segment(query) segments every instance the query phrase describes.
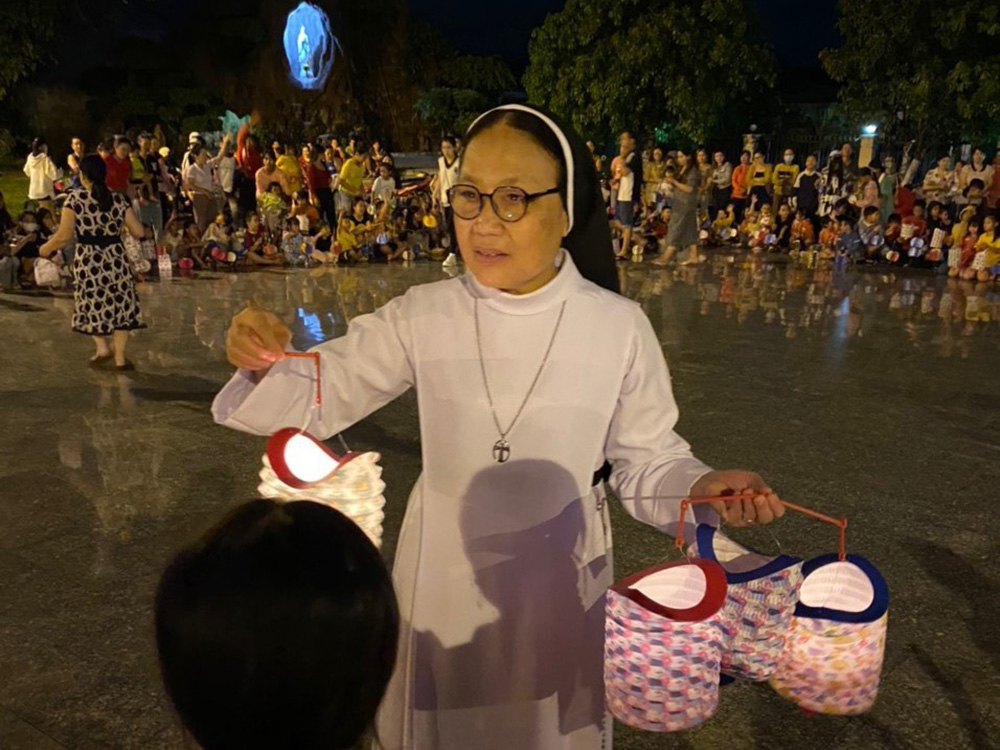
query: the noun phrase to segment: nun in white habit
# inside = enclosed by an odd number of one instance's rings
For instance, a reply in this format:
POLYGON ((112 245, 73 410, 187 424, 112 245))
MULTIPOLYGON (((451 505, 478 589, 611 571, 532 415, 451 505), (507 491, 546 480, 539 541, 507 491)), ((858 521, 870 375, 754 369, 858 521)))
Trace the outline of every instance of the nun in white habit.
MULTIPOLYGON (((673 430, 679 416, 666 363, 652 326, 637 304, 619 295, 609 232, 592 163, 580 138, 547 113, 526 105, 507 105, 486 113, 468 130, 458 183, 450 190, 456 236, 468 272, 459 278, 414 287, 372 314, 353 319, 345 336, 320 344, 324 404, 307 429, 318 438, 330 438, 412 388, 417 392, 423 471, 411 493, 397 548, 393 572, 403 624, 397 668, 380 712, 377 736, 386 750, 594 750, 611 747, 611 722, 604 712, 603 672, 604 592, 614 582, 611 535, 604 478, 632 516, 672 534, 677 529, 678 498, 755 491, 755 499, 699 507, 697 521, 765 524, 783 513, 777 497, 756 473, 711 470, 673 430)), ((227 338, 228 357, 239 370, 216 398, 212 412, 222 425, 261 435, 301 424, 315 396, 311 362, 282 357, 291 334, 274 315, 251 308, 234 317, 227 338)))

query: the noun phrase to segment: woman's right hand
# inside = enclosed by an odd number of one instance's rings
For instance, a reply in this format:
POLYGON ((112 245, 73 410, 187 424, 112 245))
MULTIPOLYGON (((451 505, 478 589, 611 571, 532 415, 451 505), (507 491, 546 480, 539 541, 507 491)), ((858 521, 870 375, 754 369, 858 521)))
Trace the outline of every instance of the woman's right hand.
POLYGON ((291 331, 272 313, 249 306, 234 317, 227 332, 226 341, 226 351, 229 362, 239 368, 250 370, 262 375, 268 371, 273 364, 284 359, 284 352, 291 339, 291 331))

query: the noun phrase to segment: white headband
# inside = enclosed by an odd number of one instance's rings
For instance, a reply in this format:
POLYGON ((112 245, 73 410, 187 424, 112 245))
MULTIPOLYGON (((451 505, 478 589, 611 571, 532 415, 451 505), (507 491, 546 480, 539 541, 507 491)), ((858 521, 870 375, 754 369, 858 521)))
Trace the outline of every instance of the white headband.
POLYGON ((574 164, 572 152, 568 139, 563 132, 552 119, 540 112, 524 105, 516 104, 508 104, 493 109, 479 116, 469 127, 469 132, 484 117, 496 111, 508 111, 512 110, 525 112, 535 116, 547 125, 556 136, 560 143, 566 165, 566 208, 568 216, 568 225, 566 235, 572 231, 574 224, 574 164))

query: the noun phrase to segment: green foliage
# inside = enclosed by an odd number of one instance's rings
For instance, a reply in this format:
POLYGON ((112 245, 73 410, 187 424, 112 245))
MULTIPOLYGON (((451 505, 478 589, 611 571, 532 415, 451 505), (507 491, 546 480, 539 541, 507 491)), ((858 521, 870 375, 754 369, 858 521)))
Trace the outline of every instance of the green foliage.
POLYGON ((541 27, 533 32, 529 48, 529 65, 523 80, 530 99, 570 119, 576 128, 599 138, 626 129, 649 132, 669 121, 683 135, 700 142, 707 138, 735 101, 746 101, 775 80, 775 63, 769 49, 750 40, 752 12, 746 0, 568 0, 564 11, 549 15, 541 27))
POLYGON ((1000 121, 1000 5, 979 0, 952 0, 944 5, 938 0, 840 0, 839 28, 844 39, 844 46, 821 53, 822 62, 828 73, 841 84, 840 99, 846 113, 857 121, 879 121, 883 132, 892 137, 917 140, 920 145, 947 143, 957 138, 972 140, 997 135, 994 123, 1000 121))
POLYGON ((406 68, 413 84, 423 90, 414 107, 419 118, 440 133, 462 134, 477 116, 498 102, 500 95, 517 87, 517 80, 499 56, 458 55, 437 31, 416 23, 410 31, 410 55, 406 68))
POLYGON ((34 70, 38 63, 46 57, 50 44, 56 36, 59 22, 58 11, 60 7, 58 0, 33 0, 29 2, 0 2, 0 102, 4 99, 15 84, 34 70))

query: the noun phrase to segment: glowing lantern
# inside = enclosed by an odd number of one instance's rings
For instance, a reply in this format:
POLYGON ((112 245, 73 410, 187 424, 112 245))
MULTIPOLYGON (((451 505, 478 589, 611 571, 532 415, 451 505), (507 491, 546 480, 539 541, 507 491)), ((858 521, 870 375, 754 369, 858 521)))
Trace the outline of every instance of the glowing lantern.
POLYGON ((698 726, 715 713, 719 696, 720 663, 724 637, 719 615, 726 593, 725 571, 716 563, 699 559, 668 563, 639 572, 617 584, 608 591, 606 604, 605 687, 607 709, 620 721, 635 728, 659 732, 679 731, 698 726))
POLYGON ((884 655, 888 613, 888 588, 881 574, 864 557, 849 555, 844 558, 831 554, 807 562, 803 567, 804 578, 781 664, 769 683, 779 694, 808 710, 828 714, 847 715, 864 713, 871 709, 877 696, 884 655))
MULTIPOLYGON (((374 452, 356 453, 350 452, 340 457, 303 429, 283 428, 269 438, 263 460, 258 490, 262 497, 287 501, 308 500, 328 504, 353 520, 369 537, 376 546, 381 546, 385 499, 383 495, 385 485, 381 478, 380 455, 374 452)), ((322 385, 320 377, 320 355, 316 352, 285 352, 286 358, 310 359, 314 364, 316 387, 312 408, 319 409, 322 405, 322 385)))

